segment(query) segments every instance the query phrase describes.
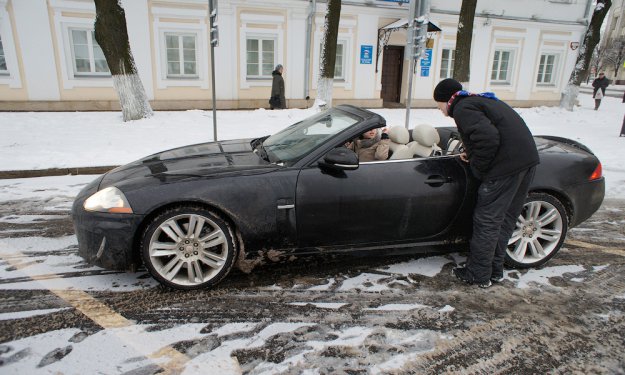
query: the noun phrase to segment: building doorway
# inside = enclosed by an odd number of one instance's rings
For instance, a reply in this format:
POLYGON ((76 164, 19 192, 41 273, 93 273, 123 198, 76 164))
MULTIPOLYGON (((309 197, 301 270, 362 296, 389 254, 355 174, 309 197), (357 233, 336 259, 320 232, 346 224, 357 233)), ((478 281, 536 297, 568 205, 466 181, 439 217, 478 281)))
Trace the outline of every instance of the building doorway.
POLYGON ((403 65, 404 46, 385 46, 384 48, 381 84, 381 97, 384 103, 384 107, 394 107, 398 106, 401 98, 401 88, 403 65))

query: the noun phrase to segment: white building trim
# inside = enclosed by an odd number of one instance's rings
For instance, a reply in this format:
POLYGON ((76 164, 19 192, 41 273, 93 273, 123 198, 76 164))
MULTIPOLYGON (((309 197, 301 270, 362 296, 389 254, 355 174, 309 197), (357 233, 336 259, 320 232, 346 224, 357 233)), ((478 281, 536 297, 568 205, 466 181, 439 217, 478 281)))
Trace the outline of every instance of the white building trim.
POLYGON ((12 88, 22 88, 20 69, 17 57, 17 52, 10 17, 6 8, 8 0, 0 0, 0 35, 2 42, 6 65, 7 65, 7 72, 3 74, 0 74, 0 84, 5 84, 12 88))
POLYGON ((272 83, 272 78, 248 78, 247 73, 247 38, 263 38, 275 40, 274 49, 274 60, 273 65, 284 62, 284 34, 285 18, 282 16, 264 15, 260 15, 249 13, 241 13, 240 18, 241 26, 239 32, 239 89, 248 89, 252 87, 271 87, 272 83), (258 25, 266 24, 268 28, 252 27, 247 27, 248 23, 258 25))
POLYGON ((95 18, 95 3, 89 2, 66 0, 50 0, 50 4, 54 12, 53 19, 60 62, 59 66, 61 73, 62 88, 67 89, 72 89, 78 87, 113 87, 113 83, 110 74, 106 74, 90 76, 75 75, 74 70, 74 64, 71 37, 70 33, 72 29, 86 29, 93 30, 95 18), (88 15, 91 17, 78 17, 64 16, 62 12, 70 12, 88 15))
MULTIPOLYGON (((344 52, 344 79, 335 79, 333 83, 333 87, 341 87, 346 90, 352 90, 353 80, 353 69, 356 63, 360 62, 354 60, 354 56, 359 56, 360 51, 355 51, 354 42, 354 30, 358 22, 354 19, 341 19, 339 25, 339 29, 347 29, 347 32, 339 32, 337 38, 337 44, 341 43, 345 45, 344 52)), ((323 40, 325 20, 325 17, 316 17, 316 28, 312 39, 313 43, 312 65, 313 71, 311 88, 316 91, 319 76, 321 53, 321 44, 323 40)))

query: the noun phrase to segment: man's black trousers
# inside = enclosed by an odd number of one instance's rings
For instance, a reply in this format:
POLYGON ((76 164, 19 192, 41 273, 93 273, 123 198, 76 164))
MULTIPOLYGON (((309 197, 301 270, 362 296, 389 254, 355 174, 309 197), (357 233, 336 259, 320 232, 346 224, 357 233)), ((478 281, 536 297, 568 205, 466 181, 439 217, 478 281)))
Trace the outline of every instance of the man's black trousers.
POLYGON ((508 242, 515 228, 517 217, 521 214, 536 167, 532 167, 517 174, 496 179, 483 181, 478 189, 477 201, 473 216, 473 232, 470 244, 470 253, 467 262, 467 268, 474 282, 484 282, 492 278, 503 277, 503 265, 508 242))

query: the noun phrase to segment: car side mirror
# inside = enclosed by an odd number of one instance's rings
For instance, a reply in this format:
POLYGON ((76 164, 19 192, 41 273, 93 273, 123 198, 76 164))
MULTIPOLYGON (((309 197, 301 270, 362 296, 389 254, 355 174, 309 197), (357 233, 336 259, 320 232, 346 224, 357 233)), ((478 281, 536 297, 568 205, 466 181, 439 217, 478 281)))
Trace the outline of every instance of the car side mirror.
POLYGON ((343 147, 339 147, 332 150, 326 154, 323 160, 319 162, 319 166, 323 168, 331 169, 336 170, 354 170, 358 169, 359 165, 358 157, 355 152, 347 148, 343 147))

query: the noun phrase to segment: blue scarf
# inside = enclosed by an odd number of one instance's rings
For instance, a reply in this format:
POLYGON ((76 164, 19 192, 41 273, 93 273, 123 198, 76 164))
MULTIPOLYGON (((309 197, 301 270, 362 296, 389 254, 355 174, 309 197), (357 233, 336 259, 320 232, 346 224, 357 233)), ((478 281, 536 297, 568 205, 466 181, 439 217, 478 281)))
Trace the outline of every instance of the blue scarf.
POLYGON ((495 100, 499 100, 495 95, 493 92, 476 93, 472 93, 464 90, 460 90, 453 94, 449 101, 447 103, 448 107, 450 107, 452 102, 454 101, 456 97, 475 96, 479 96, 495 100))

